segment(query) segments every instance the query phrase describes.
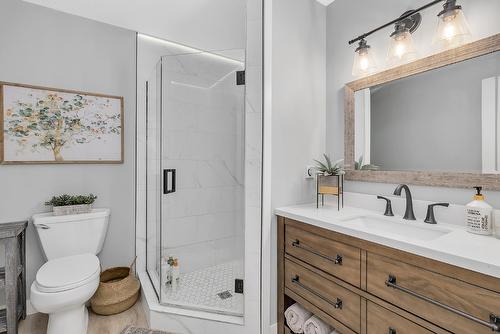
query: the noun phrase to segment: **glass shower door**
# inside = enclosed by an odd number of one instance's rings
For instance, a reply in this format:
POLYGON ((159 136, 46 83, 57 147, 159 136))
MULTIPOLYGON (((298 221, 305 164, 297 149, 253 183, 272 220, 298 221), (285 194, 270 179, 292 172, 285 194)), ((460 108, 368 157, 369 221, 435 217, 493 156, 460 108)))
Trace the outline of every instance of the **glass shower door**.
POLYGON ((146 84, 146 129, 147 133, 146 138, 146 249, 146 260, 147 272, 154 287, 157 294, 159 295, 160 289, 161 261, 161 207, 160 186, 162 181, 161 168, 161 94, 161 61, 159 61, 151 73, 146 84))
POLYGON ((228 52, 218 54, 206 52, 166 56, 161 58, 161 170, 162 184, 160 222, 161 275, 160 282, 160 303, 225 314, 242 316, 244 312, 244 159, 245 118, 244 50, 232 50, 228 52))

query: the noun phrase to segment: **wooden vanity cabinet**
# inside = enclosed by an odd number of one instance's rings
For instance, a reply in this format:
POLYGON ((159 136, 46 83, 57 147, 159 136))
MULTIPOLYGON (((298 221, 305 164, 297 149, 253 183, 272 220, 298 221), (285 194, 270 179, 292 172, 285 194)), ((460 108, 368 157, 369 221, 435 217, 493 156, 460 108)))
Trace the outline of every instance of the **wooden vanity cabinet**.
POLYGON ((361 254, 360 249, 355 247, 326 238, 320 236, 292 226, 286 227, 285 248, 286 253, 323 270, 357 287, 360 287, 360 272, 361 254))
POLYGON ((342 333, 375 334, 418 334, 439 333, 478 334, 500 332, 500 301, 500 279, 394 249, 282 217, 278 217, 278 334, 289 333, 284 317, 284 310, 296 301, 342 333))
POLYGON ((433 332, 379 305, 371 301, 367 301, 366 321, 367 325, 366 329, 368 334, 432 334, 433 332))
POLYGON ((326 280, 321 276, 290 260, 285 259, 285 286, 289 289, 318 307, 357 333, 360 331, 360 320, 361 298, 358 294, 349 290, 334 282, 326 280))

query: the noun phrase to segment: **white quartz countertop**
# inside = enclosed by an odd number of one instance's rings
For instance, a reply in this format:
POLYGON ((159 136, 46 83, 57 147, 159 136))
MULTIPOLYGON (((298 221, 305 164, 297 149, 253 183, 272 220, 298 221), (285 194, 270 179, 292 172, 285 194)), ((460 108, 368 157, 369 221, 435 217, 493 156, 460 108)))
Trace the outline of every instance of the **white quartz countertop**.
POLYGON ((326 205, 317 209, 315 204, 306 204, 275 209, 275 214, 281 216, 337 232, 418 255, 495 277, 500 278, 500 240, 492 236, 485 236, 468 233, 464 226, 445 224, 429 225, 420 220, 414 221, 403 221, 401 217, 386 217, 378 212, 359 208, 345 207, 338 212, 336 206, 326 205), (372 228, 366 225, 356 224, 352 221, 358 217, 370 217, 377 220, 410 225, 412 229, 421 229, 425 232, 440 234, 442 230, 448 233, 434 238, 417 238, 411 233, 403 236, 401 232, 393 233, 390 228, 372 228))

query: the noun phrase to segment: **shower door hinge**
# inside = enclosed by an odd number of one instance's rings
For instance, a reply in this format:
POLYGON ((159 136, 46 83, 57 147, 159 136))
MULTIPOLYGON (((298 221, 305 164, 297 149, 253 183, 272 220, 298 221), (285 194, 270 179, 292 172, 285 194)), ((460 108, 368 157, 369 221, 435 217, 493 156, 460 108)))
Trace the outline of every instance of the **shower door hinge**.
POLYGON ((235 279, 235 293, 240 293, 240 294, 244 293, 244 280, 242 279, 235 279))
POLYGON ((245 85, 245 72, 244 70, 242 71, 236 71, 236 84, 239 85, 245 85))

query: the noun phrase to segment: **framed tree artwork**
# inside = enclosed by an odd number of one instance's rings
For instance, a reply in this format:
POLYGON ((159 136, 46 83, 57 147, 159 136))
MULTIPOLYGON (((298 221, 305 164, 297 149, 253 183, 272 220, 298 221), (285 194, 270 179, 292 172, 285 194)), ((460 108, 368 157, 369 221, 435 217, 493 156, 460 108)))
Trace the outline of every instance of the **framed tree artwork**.
POLYGON ((123 97, 113 96, 75 91, 0 82, 0 164, 31 164, 54 163, 58 164, 79 163, 123 163, 123 97))

